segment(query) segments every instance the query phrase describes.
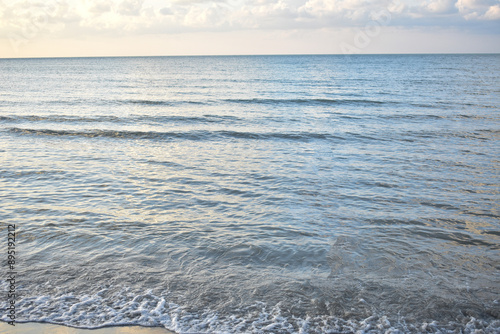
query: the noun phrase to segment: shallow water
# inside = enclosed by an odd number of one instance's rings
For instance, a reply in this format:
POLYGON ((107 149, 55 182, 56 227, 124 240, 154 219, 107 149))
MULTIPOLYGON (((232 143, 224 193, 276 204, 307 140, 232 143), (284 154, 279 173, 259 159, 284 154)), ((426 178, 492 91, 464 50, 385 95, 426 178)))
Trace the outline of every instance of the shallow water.
POLYGON ((183 333, 335 333, 362 330, 416 332, 494 332, 500 330, 499 126, 500 90, 500 55, 383 55, 374 56, 296 56, 0 59, 0 211, 3 224, 17 225, 17 319, 92 328, 115 324, 161 326, 183 333))

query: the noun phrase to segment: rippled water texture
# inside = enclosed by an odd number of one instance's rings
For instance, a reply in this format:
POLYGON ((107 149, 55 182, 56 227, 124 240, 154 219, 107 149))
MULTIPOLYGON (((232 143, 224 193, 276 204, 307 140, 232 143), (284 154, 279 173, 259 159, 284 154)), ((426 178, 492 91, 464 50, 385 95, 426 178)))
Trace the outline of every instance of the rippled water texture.
POLYGON ((500 330, 499 126, 500 92, 500 55, 382 55, 376 56, 283 56, 34 59, 0 60, 0 218, 5 225, 17 224, 18 320, 58 323, 89 328, 120 324, 163 326, 182 333, 347 333, 359 330, 417 332, 471 332, 482 329, 486 334, 500 330))

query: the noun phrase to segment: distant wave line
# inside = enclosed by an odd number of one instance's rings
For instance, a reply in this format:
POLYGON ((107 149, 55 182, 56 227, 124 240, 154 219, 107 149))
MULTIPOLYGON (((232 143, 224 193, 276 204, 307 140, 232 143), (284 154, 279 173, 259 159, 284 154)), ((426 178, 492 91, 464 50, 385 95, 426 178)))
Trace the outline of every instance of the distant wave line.
POLYGON ((78 104, 83 104, 112 105, 112 104, 125 105, 162 106, 175 106, 187 104, 202 105, 210 105, 224 103, 247 104, 275 104, 326 105, 371 105, 394 104, 399 102, 393 101, 383 101, 367 99, 340 99, 318 98, 242 98, 212 99, 207 98, 200 100, 189 100, 167 99, 163 100, 147 99, 124 99, 108 100, 104 99, 98 100, 84 100, 80 99, 76 100, 64 100, 48 101, 48 103, 73 105, 78 104))
POLYGON ((241 118, 228 115, 214 115, 192 116, 181 116, 179 115, 163 116, 135 115, 122 117, 116 116, 103 116, 87 117, 67 115, 53 115, 45 116, 27 115, 25 116, 0 116, 0 122, 42 122, 69 123, 73 122, 80 123, 102 123, 106 122, 119 123, 134 123, 138 121, 148 121, 157 123, 180 122, 184 122, 217 123, 227 121, 233 121, 242 120, 241 118))
POLYGON ((308 104, 313 105, 341 105, 346 104, 350 105, 354 104, 363 105, 378 105, 392 103, 396 103, 391 101, 382 101, 366 99, 339 99, 317 98, 293 98, 289 99, 269 98, 231 98, 222 100, 212 99, 208 99, 204 101, 197 101, 187 100, 183 101, 175 100, 122 100, 118 102, 126 104, 153 105, 167 105, 188 104, 217 104, 221 102, 227 103, 246 104, 297 104, 306 105, 308 104))
POLYGON ((67 130, 37 129, 15 128, 11 128, 7 130, 12 133, 24 135, 59 136, 85 137, 90 138, 102 137, 115 138, 134 139, 173 140, 177 139, 186 140, 208 140, 232 138, 235 139, 245 139, 262 140, 277 139, 297 141, 320 140, 328 140, 332 139, 343 140, 347 138, 326 133, 298 132, 267 132, 263 133, 222 130, 215 131, 199 130, 184 132, 167 132, 145 131, 102 130, 79 131, 67 130))
POLYGON ((357 104, 379 105, 394 102, 387 102, 374 100, 362 99, 335 99, 317 98, 307 99, 297 98, 291 99, 254 98, 250 99, 225 99, 224 101, 229 103, 252 104, 294 104, 327 105, 357 104))
POLYGON ((272 105, 331 106, 340 106, 344 105, 351 106, 361 106, 408 105, 415 107, 429 109, 450 110, 457 107, 476 107, 484 109, 489 109, 496 108, 492 105, 469 103, 457 103, 457 101, 431 102, 428 103, 391 100, 361 99, 357 99, 341 98, 337 99, 325 98, 225 98, 221 99, 213 98, 203 97, 199 100, 179 99, 166 99, 162 100, 148 99, 88 99, 40 101, 42 103, 65 105, 73 106, 76 105, 106 105, 104 106, 115 105, 119 106, 134 105, 148 107, 175 107, 185 105, 195 105, 199 106, 206 105, 236 104, 249 105, 272 105))

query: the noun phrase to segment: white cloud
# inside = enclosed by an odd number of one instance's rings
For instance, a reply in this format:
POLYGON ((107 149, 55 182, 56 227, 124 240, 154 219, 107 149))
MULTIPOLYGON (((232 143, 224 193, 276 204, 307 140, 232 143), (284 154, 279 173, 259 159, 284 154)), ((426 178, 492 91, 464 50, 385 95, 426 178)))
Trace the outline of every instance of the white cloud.
POLYGON ((112 5, 113 5, 112 1, 108 0, 104 0, 100 1, 96 0, 88 0, 86 4, 87 6, 87 10, 92 13, 98 15, 103 13, 110 12, 112 9, 112 5))
POLYGON ((389 13, 390 18, 385 24, 402 27, 408 27, 429 25, 446 28, 452 26, 460 29, 461 25, 473 24, 477 25, 484 21, 500 20, 500 0, 296 0, 173 0, 168 2, 157 0, 47 0, 43 2, 40 0, 0 1, 0 36, 10 33, 25 34, 29 27, 35 26, 39 34, 44 32, 56 35, 70 37, 105 33, 114 35, 154 33, 171 33, 201 31, 236 31, 244 29, 279 29, 283 30, 310 29, 327 29, 333 27, 362 27, 371 22, 383 12, 389 13))
POLYGON ((496 20, 500 19, 500 15, 498 13, 500 5, 500 0, 457 0, 456 6, 463 17, 467 20, 496 20))
POLYGON ((226 15, 224 14, 228 14, 227 9, 216 4, 212 4, 207 8, 196 6, 191 7, 184 17, 183 21, 183 25, 187 27, 191 27, 195 28, 200 27, 208 27, 215 28, 220 26, 224 24, 226 15))
POLYGON ((120 14, 127 16, 137 16, 139 15, 143 5, 144 0, 122 0, 118 5, 117 12, 120 14))
POLYGON ((172 3, 179 5, 183 5, 187 6, 199 4, 203 4, 220 3, 225 3, 228 1, 224 0, 173 0, 172 3))
POLYGON ((169 7, 164 7, 159 10, 160 14, 165 15, 172 15, 174 14, 173 10, 169 7))
POLYGON ((488 20, 500 20, 500 5, 493 5, 495 6, 490 6, 488 10, 484 15, 484 18, 488 20))
POLYGON ((434 13, 444 14, 451 13, 456 11, 456 7, 455 6, 456 0, 433 0, 428 3, 426 7, 429 12, 434 13))

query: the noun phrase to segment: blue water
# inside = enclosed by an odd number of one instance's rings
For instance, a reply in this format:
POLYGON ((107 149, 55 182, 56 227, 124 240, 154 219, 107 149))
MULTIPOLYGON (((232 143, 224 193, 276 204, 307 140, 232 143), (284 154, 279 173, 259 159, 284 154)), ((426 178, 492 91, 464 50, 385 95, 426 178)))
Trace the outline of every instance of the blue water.
MULTIPOLYGON (((180 333, 349 333, 353 332, 492 333, 500 331, 500 209, 499 205, 500 127, 500 55, 363 55, 355 56, 277 56, 0 59, 0 218, 7 237, 7 224, 17 225, 17 320, 54 323, 87 328, 124 324, 165 327, 180 333)), ((2 320, 7 321, 6 298, 1 299, 2 320)))

